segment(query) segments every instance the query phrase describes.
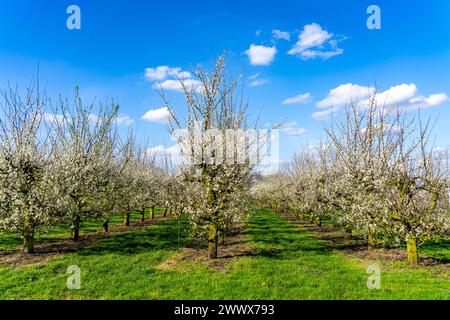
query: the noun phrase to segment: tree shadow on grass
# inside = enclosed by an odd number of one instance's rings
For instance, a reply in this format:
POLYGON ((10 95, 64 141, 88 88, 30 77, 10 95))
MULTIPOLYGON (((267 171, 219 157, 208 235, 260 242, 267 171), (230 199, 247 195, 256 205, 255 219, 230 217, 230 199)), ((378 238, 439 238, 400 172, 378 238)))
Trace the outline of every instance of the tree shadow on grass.
POLYGON ((253 218, 249 229, 253 239, 252 240, 257 248, 255 254, 260 256, 273 258, 286 259, 292 259, 293 254, 296 255, 308 254, 329 255, 332 251, 324 242, 308 234, 307 232, 284 220, 270 211, 268 214, 260 215, 253 218))
MULTIPOLYGON (((139 252, 150 247, 162 249, 164 246, 168 247, 173 246, 173 239, 167 236, 168 230, 171 224, 170 220, 176 220, 173 218, 168 220, 160 217, 155 220, 147 220, 143 222, 137 221, 133 221, 128 227, 121 225, 116 226, 108 233, 102 233, 100 232, 83 234, 79 241, 74 242, 69 238, 53 238, 39 243, 35 245, 35 254, 23 254, 20 248, 0 251, 0 266, 20 267, 40 263, 53 257, 76 252, 80 255, 96 255, 114 252, 118 252, 122 250, 124 254, 131 254, 139 252), (156 239, 155 244, 148 242, 152 238, 156 239), (160 239, 166 237, 166 243, 160 239), (153 225, 155 228, 154 234, 152 234, 153 225), (169 226, 161 229, 161 225, 169 226)), ((183 239, 181 222, 180 224, 180 244, 183 239)), ((178 232, 175 232, 176 243, 178 246, 178 232)), ((171 222, 178 228, 176 222, 171 222)))
POLYGON ((188 243, 187 236, 187 222, 184 218, 177 222, 175 218, 166 220, 155 223, 151 228, 148 228, 138 231, 119 234, 97 242, 85 248, 79 252, 79 255, 98 255, 114 253, 124 255, 131 255, 146 252, 153 250, 176 250, 184 246, 188 243))
MULTIPOLYGON (((357 237, 352 237, 348 238, 343 230, 330 224, 325 224, 320 227, 314 224, 303 221, 294 214, 285 214, 282 216, 298 229, 303 231, 322 243, 326 247, 329 252, 336 251, 364 259, 372 259, 386 261, 406 261, 406 248, 391 248, 387 246, 381 246, 368 251, 367 240, 357 237)), ((450 239, 435 239, 426 243, 419 250, 421 265, 445 265, 449 263, 450 259, 450 239)))

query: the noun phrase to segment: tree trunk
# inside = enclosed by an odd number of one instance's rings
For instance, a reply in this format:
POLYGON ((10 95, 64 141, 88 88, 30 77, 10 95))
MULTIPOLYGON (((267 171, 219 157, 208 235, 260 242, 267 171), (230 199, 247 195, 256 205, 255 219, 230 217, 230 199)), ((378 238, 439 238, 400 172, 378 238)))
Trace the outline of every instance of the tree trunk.
POLYGON ((164 211, 163 217, 166 217, 167 216, 168 208, 166 207, 164 211))
POLYGON ((152 220, 155 219, 155 208, 154 204, 151 208, 151 218, 152 220))
POLYGON ((225 230, 224 232, 220 232, 218 236, 219 241, 217 242, 220 242, 223 246, 225 243, 226 235, 225 230))
POLYGON ((322 219, 320 215, 319 214, 316 218, 316 225, 319 227, 323 226, 322 225, 322 219))
POLYGON ((217 259, 218 255, 218 236, 217 227, 215 223, 211 222, 209 226, 208 237, 208 258, 211 259, 217 259))
POLYGON ((145 209, 142 209, 141 212, 141 217, 140 221, 143 222, 145 221, 145 209))
POLYGON ((303 212, 299 212, 301 213, 298 213, 299 218, 303 221, 305 220, 305 216, 303 212))
POLYGON ((368 230, 367 236, 367 240, 368 250, 373 249, 376 247, 376 240, 374 236, 372 231, 370 230, 368 230))
POLYGON ((351 240, 352 238, 352 230, 350 226, 345 226, 344 231, 344 239, 347 240, 351 240))
POLYGON ((417 248, 416 237, 412 235, 408 235, 407 238, 407 259, 409 264, 412 265, 417 265, 418 263, 418 257, 417 248))
POLYGON ((130 224, 130 212, 126 212, 124 216, 124 224, 125 226, 129 226, 130 224))
POLYGON ((102 226, 103 230, 104 233, 108 233, 109 231, 109 219, 104 219, 103 224, 102 226))
POLYGON ((79 239, 80 224, 81 220, 79 215, 75 215, 75 216, 72 222, 72 240, 74 241, 78 241, 79 239))
POLYGON ((24 236, 23 239, 23 252, 27 254, 35 253, 34 252, 34 233, 32 233, 32 234, 24 236))

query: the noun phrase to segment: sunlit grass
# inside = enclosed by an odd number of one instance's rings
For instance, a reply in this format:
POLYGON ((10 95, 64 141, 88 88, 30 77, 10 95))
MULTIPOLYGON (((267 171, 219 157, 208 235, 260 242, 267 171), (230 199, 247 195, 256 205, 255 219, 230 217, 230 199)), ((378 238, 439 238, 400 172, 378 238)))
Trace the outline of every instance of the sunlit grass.
POLYGON ((171 259, 185 247, 191 245, 187 233, 187 224, 185 219, 178 224, 175 218, 158 222, 143 230, 123 233, 99 241, 79 251, 54 258, 45 263, 17 269, 0 267, 0 299, 7 299, 450 299, 450 285, 448 280, 424 267, 410 269, 401 264, 386 269, 381 265, 381 289, 369 290, 366 285, 368 275, 364 265, 333 251, 321 240, 268 210, 262 209, 253 216, 244 232, 246 245, 253 248, 252 253, 229 261, 223 270, 212 269, 208 264, 194 261, 186 261, 182 268, 160 268, 161 263, 171 259), (66 268, 74 264, 80 266, 82 279, 81 290, 69 290, 66 286, 66 268))

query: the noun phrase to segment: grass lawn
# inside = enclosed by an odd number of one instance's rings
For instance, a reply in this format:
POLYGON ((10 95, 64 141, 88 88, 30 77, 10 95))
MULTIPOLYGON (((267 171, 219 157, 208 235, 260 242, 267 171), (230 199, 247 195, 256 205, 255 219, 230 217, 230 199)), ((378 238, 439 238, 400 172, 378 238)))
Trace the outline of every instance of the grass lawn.
POLYGON ((54 257, 44 263, 18 268, 0 267, 0 299, 450 299, 450 279, 436 268, 425 267, 409 268, 403 263, 381 265, 381 290, 369 290, 366 285, 367 277, 366 270, 367 262, 349 258, 327 246, 325 242, 267 209, 261 209, 251 219, 243 235, 237 242, 249 249, 241 254, 220 258, 220 268, 203 259, 190 259, 186 253, 193 245, 186 235, 186 221, 177 222, 174 218, 158 222, 143 230, 123 233, 99 241, 77 252, 54 257), (69 265, 78 265, 81 269, 81 290, 66 289, 66 270, 69 265))
MULTIPOLYGON (((38 231, 35 237, 36 244, 47 240, 68 237, 70 233, 68 225, 62 224, 58 226, 54 226, 50 229, 45 231, 38 231)), ((0 251, 3 250, 19 247, 22 245, 22 240, 19 233, 0 233, 0 251)), ((100 232, 102 229, 102 221, 99 219, 81 222, 80 235, 82 237, 84 233, 89 233, 100 232)), ((124 217, 123 215, 116 215, 111 218, 110 222, 110 226, 119 225, 123 223, 124 217)), ((130 216, 131 221, 140 219, 141 215, 136 212, 132 212, 130 216)), ((155 213, 156 216, 161 215, 165 209, 161 208, 156 208, 155 213)), ((146 208, 145 219, 150 217, 150 210, 146 208)))

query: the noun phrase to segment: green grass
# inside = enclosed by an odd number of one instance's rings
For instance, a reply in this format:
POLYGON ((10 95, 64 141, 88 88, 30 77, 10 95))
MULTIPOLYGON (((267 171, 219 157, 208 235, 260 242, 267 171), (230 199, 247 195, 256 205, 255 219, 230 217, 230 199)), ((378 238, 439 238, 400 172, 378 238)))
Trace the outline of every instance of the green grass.
POLYGON ((177 238, 179 227, 175 219, 161 221, 143 230, 124 233, 102 240, 77 252, 54 258, 46 263, 17 269, 0 267, 0 299, 414 299, 450 299, 449 281, 432 270, 421 267, 413 269, 407 268, 402 264, 381 268, 381 290, 370 290, 366 288, 367 275, 365 266, 360 262, 333 251, 322 241, 268 210, 262 208, 251 219, 244 233, 246 245, 253 248, 250 254, 229 260, 222 270, 210 268, 206 262, 186 261, 172 268, 160 268, 161 263, 170 260, 186 246, 190 245, 186 232, 186 220, 181 221, 181 239, 177 238), (70 290, 66 288, 66 268, 73 263, 81 267, 82 290, 70 290))
MULTIPOLYGON (((51 239, 69 237, 70 233, 69 224, 61 224, 47 229, 41 229, 36 232, 35 238, 36 244, 51 239)), ((22 240, 19 233, 12 232, 10 233, 0 233, 0 251, 3 250, 16 248, 22 246, 22 240)), ((82 222, 80 230, 81 237, 85 233, 93 233, 102 231, 102 219, 93 219, 82 222)), ((124 215, 114 215, 110 221, 110 226, 119 225, 123 223, 124 215)), ((130 221, 140 220, 140 214, 136 212, 132 212, 130 216, 130 221)), ((161 208, 156 208, 155 213, 156 216, 161 215, 165 209, 161 208)), ((150 217, 149 209, 146 209, 145 215, 146 219, 150 217)))
POLYGON ((448 263, 450 263, 450 239, 446 239, 440 238, 442 239, 435 239, 432 241, 428 241, 423 244, 419 249, 419 253, 421 253, 436 257, 441 259, 447 262, 448 263))

